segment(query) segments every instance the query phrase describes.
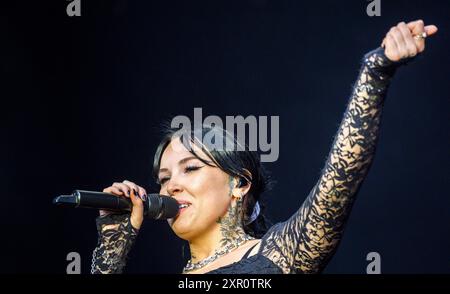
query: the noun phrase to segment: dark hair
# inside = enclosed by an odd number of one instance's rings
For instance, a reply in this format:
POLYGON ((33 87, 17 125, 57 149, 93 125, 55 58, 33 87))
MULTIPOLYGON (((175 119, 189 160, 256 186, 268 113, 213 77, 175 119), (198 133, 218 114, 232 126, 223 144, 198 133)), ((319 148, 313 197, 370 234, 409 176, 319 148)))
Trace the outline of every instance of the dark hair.
POLYGON ((246 144, 239 142, 225 130, 217 126, 203 126, 199 129, 190 130, 186 129, 176 129, 168 126, 164 126, 164 136, 156 151, 153 164, 153 174, 157 179, 160 166, 161 158, 164 151, 171 142, 173 138, 180 138, 181 142, 193 155, 204 163, 211 166, 211 162, 203 159, 194 151, 193 144, 203 151, 215 165, 230 176, 239 178, 240 184, 252 183, 250 189, 243 199, 242 214, 243 228, 246 233, 256 238, 260 238, 268 231, 268 219, 264 216, 265 204, 260 198, 263 192, 270 188, 271 183, 266 172, 262 166, 258 152, 254 151, 250 151, 246 144), (223 148, 219 149, 205 144, 205 135, 213 133, 215 141, 212 144, 220 143, 216 140, 221 140, 224 147, 231 143, 236 148, 223 148), (247 223, 258 201, 260 208, 260 212, 257 218, 250 223, 247 223), (237 150, 239 145, 241 149, 237 150))

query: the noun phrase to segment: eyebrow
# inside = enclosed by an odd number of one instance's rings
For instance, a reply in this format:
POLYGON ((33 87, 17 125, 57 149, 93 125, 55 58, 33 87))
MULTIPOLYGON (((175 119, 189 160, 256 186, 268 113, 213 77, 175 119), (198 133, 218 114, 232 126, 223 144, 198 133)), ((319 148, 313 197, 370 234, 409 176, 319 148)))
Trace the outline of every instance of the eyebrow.
MULTIPOLYGON (((191 156, 184 158, 179 161, 178 160, 178 165, 181 165, 193 159, 198 159, 198 158, 194 156, 191 156)), ((167 172, 170 171, 166 168, 161 168, 160 170, 159 168, 159 173, 163 172, 167 172)))

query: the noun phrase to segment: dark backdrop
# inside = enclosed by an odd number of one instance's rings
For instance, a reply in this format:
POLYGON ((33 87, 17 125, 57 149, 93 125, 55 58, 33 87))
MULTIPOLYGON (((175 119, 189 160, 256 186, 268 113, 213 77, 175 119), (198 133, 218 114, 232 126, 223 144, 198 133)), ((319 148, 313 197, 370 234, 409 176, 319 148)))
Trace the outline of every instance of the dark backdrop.
MULTIPOLYGON (((202 107, 204 115, 278 115, 280 119, 280 156, 278 161, 266 165, 278 183, 268 195, 268 215, 274 222, 284 220, 295 212, 317 180, 343 113, 363 54, 377 47, 390 27, 403 20, 408 21, 421 18, 440 27, 437 36, 427 42, 426 53, 397 73, 386 102, 377 154, 370 172, 360 191, 339 249, 327 268, 326 273, 365 273, 367 252, 380 252, 382 273, 450 273, 450 200, 448 191, 449 141, 449 58, 450 3, 446 1, 382 1, 381 17, 368 17, 366 11, 367 1, 284 1, 276 0, 206 1, 82 1, 82 16, 69 18, 66 14, 67 1, 2 1, 0 24, 1 40, 1 166, 1 272, 65 273, 67 252, 75 251, 81 253, 83 274, 89 271, 92 250, 96 244, 95 211, 57 209, 51 205, 52 197, 77 189, 100 190, 115 181, 132 180, 151 190, 156 188, 150 173, 152 157, 160 136, 158 130, 161 122, 179 114, 192 116, 194 107, 202 107)), ((162 273, 179 272, 183 264, 181 244, 165 222, 146 221, 132 254, 127 271, 131 273, 162 273)))

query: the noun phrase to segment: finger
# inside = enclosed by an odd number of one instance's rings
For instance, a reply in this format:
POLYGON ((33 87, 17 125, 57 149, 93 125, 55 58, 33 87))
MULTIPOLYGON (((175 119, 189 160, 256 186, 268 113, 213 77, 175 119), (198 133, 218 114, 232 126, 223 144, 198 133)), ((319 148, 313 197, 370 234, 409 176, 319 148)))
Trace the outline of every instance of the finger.
POLYGON ((387 50, 386 54, 390 54, 390 56, 388 55, 392 61, 398 61, 403 57, 402 54, 402 49, 401 40, 398 39, 400 38, 399 33, 401 35, 397 28, 394 27, 390 29, 388 35, 387 33, 387 38, 389 41, 390 46, 388 52, 387 50))
POLYGON ((400 58, 398 51, 397 44, 391 35, 392 34, 387 34, 386 36, 386 40, 385 44, 386 46, 385 50, 385 54, 390 60, 394 61, 398 61, 400 58))
POLYGON ((428 36, 435 35, 433 34, 437 33, 438 29, 435 25, 427 25, 429 26, 425 26, 424 29, 427 35, 428 36))
POLYGON ((425 38, 421 37, 417 37, 422 35, 425 31, 424 24, 422 20, 416 20, 418 21, 414 21, 407 24, 408 29, 411 31, 414 39, 414 42, 417 48, 419 53, 423 52, 425 48, 425 38))
POLYGON ((420 34, 421 33, 425 31, 427 34, 427 36, 433 35, 433 34, 437 33, 438 29, 437 26, 433 25, 428 25, 424 27, 424 24, 422 20, 416 20, 418 21, 413 21, 408 23, 407 26, 411 31, 413 34, 414 35, 420 34))
POLYGON ((131 186, 137 193, 141 199, 145 201, 145 199, 147 195, 147 191, 145 191, 145 189, 138 185, 132 182, 126 180, 125 179, 124 184, 131 186))
POLYGON ((133 182, 126 180, 123 183, 130 187, 133 191, 135 191, 138 196, 141 197, 142 200, 145 201, 146 192, 145 189, 139 186, 133 182))
POLYGON ((424 24, 423 20, 417 20, 408 23, 407 26, 410 30, 413 35, 418 35, 424 32, 424 24))
POLYGON ((143 202, 140 197, 137 195, 133 189, 130 194, 130 198, 131 200, 133 205, 131 214, 130 219, 131 223, 134 228, 139 229, 142 223, 144 210, 143 202))
POLYGON ((112 186, 109 187, 104 189, 103 192, 106 193, 107 193, 119 196, 124 196, 124 194, 121 190, 116 187, 112 186))
POLYGON ((131 189, 126 185, 122 183, 115 182, 113 185, 113 187, 115 187, 119 189, 119 190, 123 192, 126 197, 130 197, 130 191, 131 189))
POLYGON ((406 49, 406 44, 401 32, 400 31, 397 27, 393 27, 390 32, 390 33, 394 40, 397 46, 398 54, 400 55, 400 59, 407 55, 408 53, 406 49))
POLYGON ((131 200, 133 204, 133 206, 136 205, 142 205, 142 201, 141 198, 140 198, 138 193, 133 190, 131 190, 130 197, 131 200))
POLYGON ((408 53, 408 56, 414 56, 416 55, 419 48, 413 38, 411 32, 408 28, 404 22, 400 22, 402 23, 399 23, 398 28, 400 31, 402 35, 405 42, 406 49, 408 53))
POLYGON ((126 185, 131 189, 129 190, 135 190, 133 191, 138 192, 139 188, 138 190, 138 185, 137 185, 133 182, 126 180, 125 179, 122 183, 126 185))
POLYGON ((139 191, 138 192, 140 196, 143 201, 146 201, 147 194, 145 189, 139 186, 138 187, 139 191))

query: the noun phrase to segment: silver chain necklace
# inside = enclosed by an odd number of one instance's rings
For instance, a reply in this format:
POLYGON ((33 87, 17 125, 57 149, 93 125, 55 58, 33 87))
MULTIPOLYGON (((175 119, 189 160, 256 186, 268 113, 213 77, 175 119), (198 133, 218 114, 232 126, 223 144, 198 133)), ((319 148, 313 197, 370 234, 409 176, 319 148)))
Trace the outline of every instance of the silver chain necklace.
POLYGON ((240 246, 244 243, 250 240, 253 240, 254 238, 248 235, 243 235, 245 236, 240 236, 237 238, 232 242, 223 247, 216 250, 213 255, 210 256, 198 262, 194 263, 192 263, 192 259, 190 259, 186 265, 183 270, 183 273, 189 272, 198 269, 202 268, 207 265, 211 263, 220 257, 228 253, 229 253, 240 246))

